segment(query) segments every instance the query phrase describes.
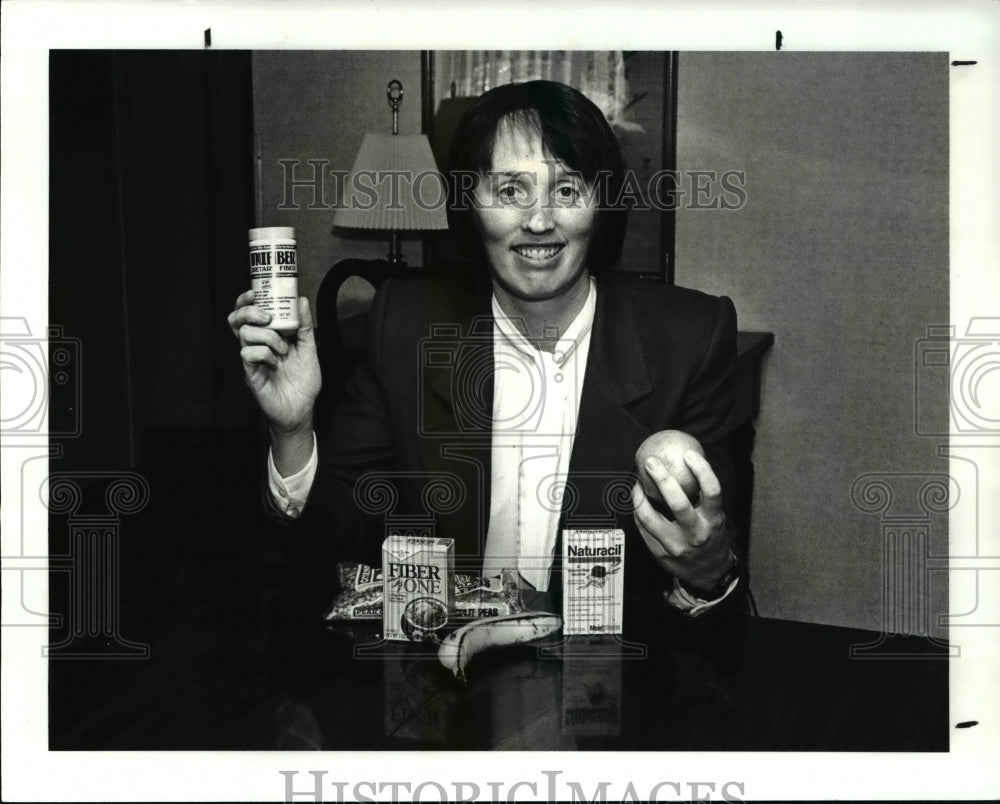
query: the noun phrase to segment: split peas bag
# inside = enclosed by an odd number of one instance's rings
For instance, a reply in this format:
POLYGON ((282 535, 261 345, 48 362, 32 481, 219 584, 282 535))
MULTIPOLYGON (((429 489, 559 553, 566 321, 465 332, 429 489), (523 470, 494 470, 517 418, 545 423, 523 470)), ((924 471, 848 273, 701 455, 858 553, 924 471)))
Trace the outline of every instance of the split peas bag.
MULTIPOLYGON (((454 574, 455 594, 450 617, 459 620, 469 620, 517 613, 524 610, 520 597, 516 570, 504 569, 500 576, 488 577, 464 573, 454 574)), ((353 562, 338 562, 337 571, 342 590, 324 614, 324 619, 329 622, 360 620, 382 620, 384 603, 382 569, 353 562)))

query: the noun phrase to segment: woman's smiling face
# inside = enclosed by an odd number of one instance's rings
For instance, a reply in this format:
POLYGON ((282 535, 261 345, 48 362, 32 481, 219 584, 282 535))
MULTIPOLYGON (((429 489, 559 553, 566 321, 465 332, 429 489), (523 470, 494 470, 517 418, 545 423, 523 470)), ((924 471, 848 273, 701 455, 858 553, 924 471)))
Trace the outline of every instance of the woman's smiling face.
POLYGON ((475 219, 494 282, 504 292, 522 301, 541 301, 559 298, 587 280, 587 259, 596 221, 596 199, 591 187, 569 167, 546 154, 540 135, 529 128, 507 123, 499 129, 494 146, 491 172, 484 177, 476 191, 475 219))

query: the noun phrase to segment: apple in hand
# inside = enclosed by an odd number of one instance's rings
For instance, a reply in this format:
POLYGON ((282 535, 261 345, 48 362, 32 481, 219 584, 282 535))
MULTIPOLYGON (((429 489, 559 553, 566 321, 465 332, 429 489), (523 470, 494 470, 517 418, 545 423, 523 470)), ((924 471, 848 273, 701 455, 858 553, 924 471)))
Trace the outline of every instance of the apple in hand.
POLYGON ((654 482, 648 475, 645 468, 645 460, 651 456, 658 458, 677 481, 692 503, 697 503, 700 493, 700 487, 698 481, 685 462, 684 455, 688 450, 693 451, 704 457, 704 451, 698 441, 693 436, 678 430, 666 430, 655 433, 647 438, 638 448, 635 459, 639 479, 646 495, 652 500, 662 503, 662 497, 654 482))

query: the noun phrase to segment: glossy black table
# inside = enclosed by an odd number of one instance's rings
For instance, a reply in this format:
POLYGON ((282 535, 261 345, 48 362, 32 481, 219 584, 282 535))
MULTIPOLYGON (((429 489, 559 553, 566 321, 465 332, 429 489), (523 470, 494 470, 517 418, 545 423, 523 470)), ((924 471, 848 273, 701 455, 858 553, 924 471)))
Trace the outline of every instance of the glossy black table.
POLYGON ((456 682, 427 648, 399 643, 360 642, 326 631, 310 660, 291 658, 276 692, 280 701, 275 746, 288 749, 433 750, 662 750, 945 751, 949 748, 948 665, 942 649, 919 637, 881 637, 873 632, 752 617, 734 644, 721 651, 690 645, 624 645, 611 638, 576 638, 544 647, 526 646, 481 655, 469 666, 467 685, 456 682), (878 652, 864 649, 878 643, 878 652))

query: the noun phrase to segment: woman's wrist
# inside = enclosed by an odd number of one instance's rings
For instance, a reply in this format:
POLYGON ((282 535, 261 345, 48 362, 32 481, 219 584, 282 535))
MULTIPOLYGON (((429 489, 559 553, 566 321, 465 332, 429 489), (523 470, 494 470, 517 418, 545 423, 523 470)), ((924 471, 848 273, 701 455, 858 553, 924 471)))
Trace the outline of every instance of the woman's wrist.
POLYGON ((696 584, 677 579, 687 592, 700 600, 717 600, 729 591, 729 586, 739 574, 740 564, 735 552, 730 548, 728 567, 718 577, 706 584, 696 584))
POLYGON ((282 477, 288 477, 301 471, 310 460, 314 446, 314 439, 312 421, 311 416, 307 422, 291 430, 276 429, 273 425, 270 429, 271 451, 275 467, 282 477))
POLYGON ((726 568, 718 575, 706 582, 694 583, 680 579, 678 581, 688 593, 701 600, 709 601, 721 598, 727 591, 733 580, 739 576, 739 561, 735 552, 730 548, 726 568))

